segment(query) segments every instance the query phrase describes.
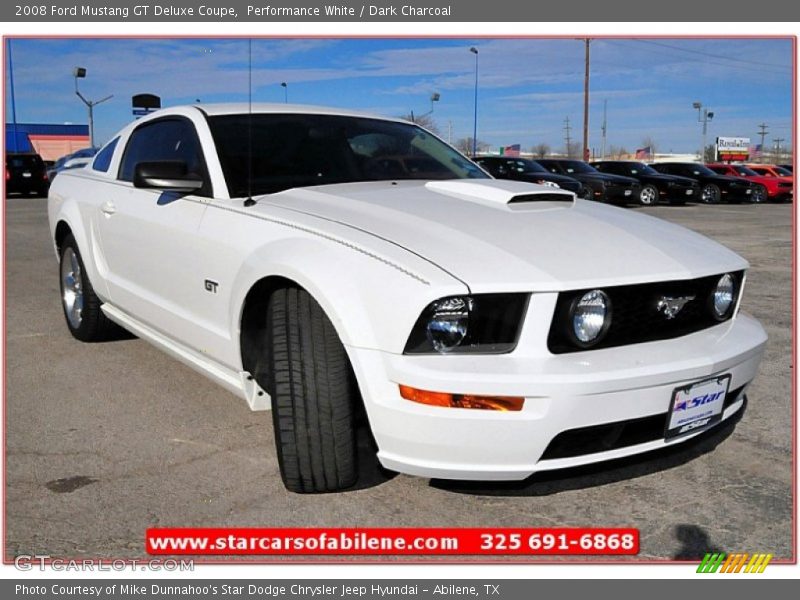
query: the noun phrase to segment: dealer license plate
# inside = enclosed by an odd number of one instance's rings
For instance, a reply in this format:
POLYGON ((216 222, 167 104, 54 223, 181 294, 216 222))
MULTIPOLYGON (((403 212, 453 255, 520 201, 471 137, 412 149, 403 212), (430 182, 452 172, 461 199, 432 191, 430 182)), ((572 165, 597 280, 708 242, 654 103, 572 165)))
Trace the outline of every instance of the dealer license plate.
POLYGON ((665 431, 665 439, 671 439, 709 428, 721 420, 723 406, 731 379, 730 374, 716 377, 673 390, 665 431))
POLYGON ((690 189, 686 190, 686 195, 692 195, 694 190, 690 189))
POLYGON ((22 175, 23 178, 29 178, 33 175, 29 172, 23 172, 22 175))
POLYGON ((626 196, 630 196, 632 194, 632 190, 624 190, 624 195, 626 196))

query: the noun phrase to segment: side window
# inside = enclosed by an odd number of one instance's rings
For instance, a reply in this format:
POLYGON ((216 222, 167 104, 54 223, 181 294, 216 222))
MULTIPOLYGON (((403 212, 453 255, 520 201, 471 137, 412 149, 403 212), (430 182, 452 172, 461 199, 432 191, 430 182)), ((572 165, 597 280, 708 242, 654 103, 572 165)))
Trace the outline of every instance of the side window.
POLYGON ((92 169, 96 171, 108 172, 113 155, 119 140, 119 136, 107 144, 96 156, 92 164, 92 169))
POLYGON ((200 144, 193 125, 187 119, 164 119, 145 124, 134 130, 129 139, 121 164, 118 179, 125 181, 132 181, 136 164, 143 162, 177 160, 185 162, 189 173, 201 176, 205 182, 198 195, 210 196, 210 188, 200 144))

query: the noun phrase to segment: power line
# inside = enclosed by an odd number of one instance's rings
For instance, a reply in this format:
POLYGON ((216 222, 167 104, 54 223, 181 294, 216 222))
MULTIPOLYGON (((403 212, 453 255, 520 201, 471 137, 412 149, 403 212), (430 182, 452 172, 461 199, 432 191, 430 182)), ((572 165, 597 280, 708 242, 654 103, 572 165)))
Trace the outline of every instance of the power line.
MULTIPOLYGON (((786 75, 788 67, 776 67, 780 70, 775 70, 761 66, 749 66, 741 63, 737 65, 731 63, 717 62, 709 60, 703 60, 704 64, 729 68, 737 68, 741 70, 746 70, 761 73, 767 73, 779 75, 786 75)), ((608 43, 616 44, 624 46, 627 41, 621 40, 604 40, 608 43)), ((641 49, 658 54, 660 57, 664 52, 651 48, 649 49, 643 48, 641 49)), ((609 64, 612 66, 623 67, 623 65, 611 63, 605 61, 601 61, 605 64, 609 64)), ((644 40, 638 40, 632 39, 631 42, 644 42, 644 40)), ((736 59, 725 59, 727 60, 736 61, 736 59)), ((597 63, 600 61, 594 61, 597 63)))
POLYGON ((568 115, 564 120, 565 126, 562 128, 565 132, 566 152, 568 158, 571 158, 571 130, 570 123, 568 115))
POLYGON ((653 40, 633 39, 633 41, 663 47, 687 53, 705 56, 734 62, 750 64, 758 66, 775 68, 787 70, 791 70, 790 66, 773 63, 769 63, 738 58, 732 58, 728 56, 690 49, 654 41, 653 40))

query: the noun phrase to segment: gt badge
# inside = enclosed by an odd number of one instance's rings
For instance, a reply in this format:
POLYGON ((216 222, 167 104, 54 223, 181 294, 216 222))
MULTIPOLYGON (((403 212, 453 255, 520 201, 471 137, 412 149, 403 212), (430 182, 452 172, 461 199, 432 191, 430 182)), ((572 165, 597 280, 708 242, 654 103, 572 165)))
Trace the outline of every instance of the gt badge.
POLYGON ((209 279, 205 279, 204 286, 206 291, 207 291, 211 293, 217 293, 218 286, 218 282, 209 279))

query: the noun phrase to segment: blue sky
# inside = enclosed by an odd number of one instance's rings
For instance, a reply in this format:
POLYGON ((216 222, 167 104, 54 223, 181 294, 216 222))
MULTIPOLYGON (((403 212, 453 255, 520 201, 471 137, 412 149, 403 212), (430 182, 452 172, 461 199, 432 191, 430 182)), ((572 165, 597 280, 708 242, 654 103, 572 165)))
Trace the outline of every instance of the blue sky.
MULTIPOLYGON (((433 91, 442 95, 432 114, 445 140, 451 123, 453 140, 472 135, 475 56, 469 52, 470 45, 479 48, 478 138, 496 146, 520 143, 524 149, 545 142, 555 150, 564 147, 563 119, 570 117, 573 139, 580 139, 583 114, 583 42, 575 39, 425 39, 255 39, 252 46, 254 101, 284 102, 283 81, 288 84, 289 102, 359 109, 390 116, 428 112, 433 91)), ((659 152, 695 152, 700 146, 701 128, 691 102, 699 101, 715 113, 708 136, 710 142, 716 135, 757 137, 759 122, 769 124, 768 144, 776 137, 791 139, 792 99, 792 47, 789 39, 729 40, 631 39, 593 39, 590 114, 590 145, 600 151, 603 101, 608 103, 608 144, 634 150, 652 137, 659 152)), ((246 39, 12 39, 12 48, 18 122, 86 123, 86 109, 74 95, 72 67, 86 66, 89 76, 80 82, 82 93, 93 100, 113 93, 115 98, 95 109, 96 137, 102 142, 131 120, 130 96, 145 92, 161 95, 164 106, 195 102, 246 101, 248 82, 248 43, 246 39)), ((10 104, 8 96, 6 118, 10 122, 10 104)))

